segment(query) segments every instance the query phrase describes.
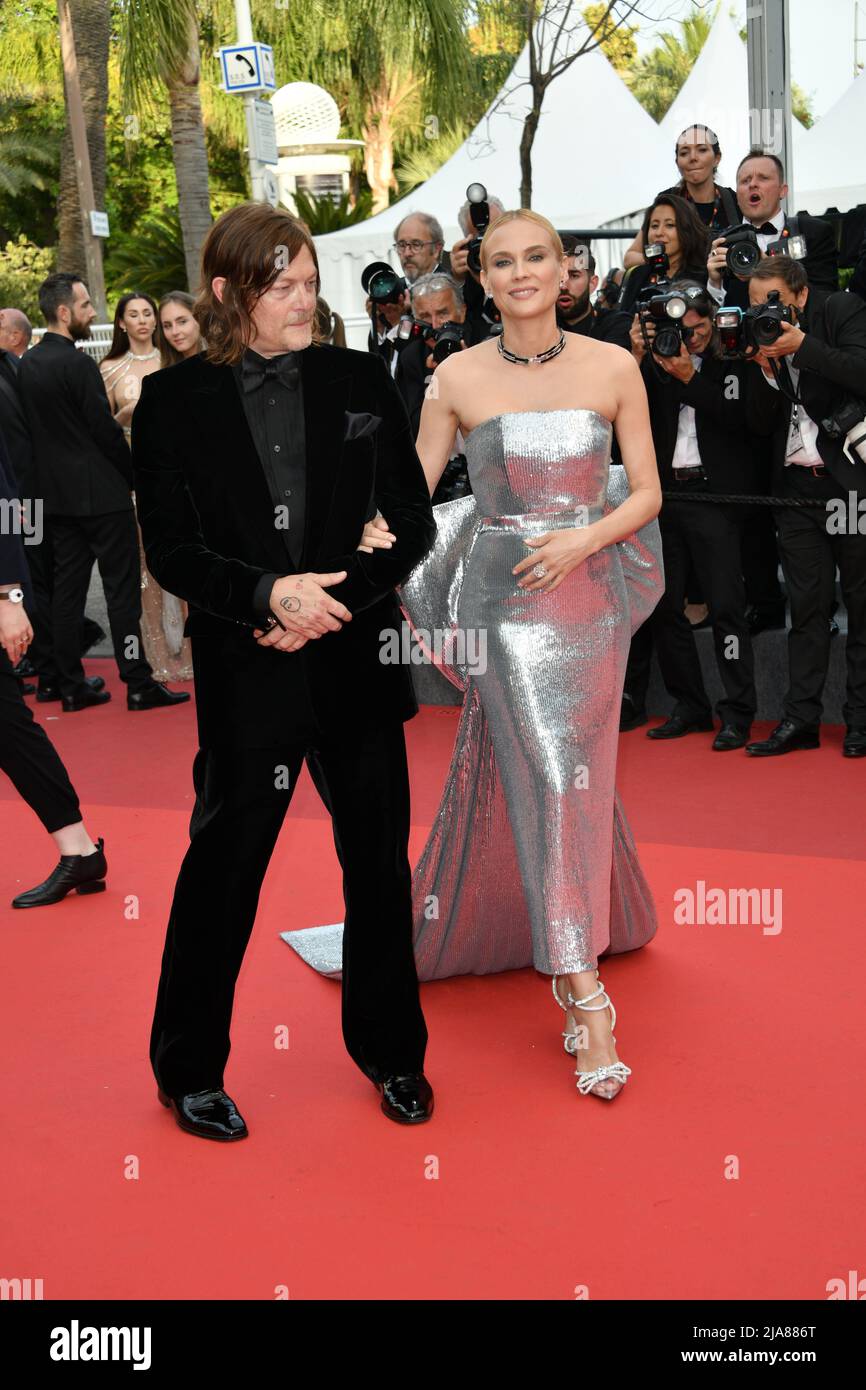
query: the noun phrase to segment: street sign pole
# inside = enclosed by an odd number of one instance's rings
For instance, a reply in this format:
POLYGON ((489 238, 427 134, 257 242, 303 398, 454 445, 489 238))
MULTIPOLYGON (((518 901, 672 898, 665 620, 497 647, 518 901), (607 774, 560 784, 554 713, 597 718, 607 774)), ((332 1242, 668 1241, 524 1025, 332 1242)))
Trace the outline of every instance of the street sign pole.
POLYGON ((752 145, 778 155, 784 167, 789 191, 786 200, 788 213, 797 208, 794 191, 795 179, 792 154, 788 0, 750 0, 746 7, 749 101, 752 119, 752 145))
MULTIPOLYGON (((248 153, 253 201, 265 201, 264 175, 265 165, 255 157, 255 94, 245 93, 243 97, 248 143, 248 153)), ((235 9, 237 29, 237 44, 253 43, 253 31, 249 0, 235 0, 235 9)))

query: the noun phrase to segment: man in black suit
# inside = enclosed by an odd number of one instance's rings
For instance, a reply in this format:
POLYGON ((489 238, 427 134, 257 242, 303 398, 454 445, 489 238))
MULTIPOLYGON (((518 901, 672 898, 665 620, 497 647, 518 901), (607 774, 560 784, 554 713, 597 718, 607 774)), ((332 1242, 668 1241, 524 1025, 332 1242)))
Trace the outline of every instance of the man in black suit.
MULTIPOLYGON (((737 200, 744 224, 754 228, 762 255, 777 254, 778 244, 789 242, 792 236, 799 235, 805 243, 805 268, 811 287, 832 291, 838 290, 838 257, 833 229, 828 222, 802 214, 793 217, 786 214, 781 205, 788 192, 782 162, 774 155, 752 150, 740 163, 737 173, 737 200)), ((745 521, 743 536, 747 594, 750 604, 750 626, 754 636, 761 631, 785 627, 785 603, 778 581, 779 556, 770 509, 759 509, 745 521)), ((717 238, 712 241, 708 262, 708 290, 719 305, 749 308, 748 277, 734 277, 725 267, 727 248, 723 239, 717 238)), ((769 486, 770 461, 768 450, 760 465, 762 492, 769 486)))
POLYGON ((568 253, 568 270, 566 284, 557 301, 557 322, 564 330, 591 337, 599 341, 613 342, 627 350, 631 349, 632 316, 616 309, 596 308, 591 301, 591 295, 595 293, 599 282, 596 272, 596 261, 589 248, 571 237, 563 240, 565 249, 568 253))
POLYGON ((35 548, 22 544, 19 506, 21 499, 3 432, 0 428, 0 506, 8 523, 0 527, 0 767, 53 839, 62 857, 46 881, 15 896, 11 906, 21 909, 57 903, 73 890, 79 895, 104 891, 107 867, 102 840, 92 841, 83 824, 78 797, 57 751, 23 699, 13 668, 32 646, 34 632, 29 616, 34 607, 26 551, 35 548))
MULTIPOLYGON (((775 247, 779 241, 788 242, 793 234, 801 236, 805 243, 804 266, 810 287, 830 291, 838 290, 838 258, 833 228, 826 221, 803 214, 794 217, 783 212, 782 203, 788 192, 782 162, 774 155, 752 150, 740 163, 737 173, 737 198, 744 224, 754 228, 762 255, 767 256, 767 247, 775 247)), ((716 237, 712 242, 707 264, 709 291, 718 304, 749 308, 748 276, 736 277, 726 269, 727 248, 724 239, 716 237)), ((774 249, 772 255, 780 254, 774 249)))
POLYGON ((112 416, 99 370, 88 355, 76 349, 76 341, 88 339, 95 312, 84 283, 76 274, 59 272, 48 277, 40 287, 39 300, 48 328, 40 343, 22 358, 17 376, 33 445, 36 474, 50 528, 53 555, 52 628, 53 653, 63 712, 76 712, 111 699, 101 680, 87 682, 81 660, 81 632, 89 581, 95 557, 104 586, 116 662, 127 689, 127 708, 134 711, 181 703, 190 698, 186 692, 174 693, 155 681, 143 652, 141 634, 141 566, 131 493, 132 467, 122 430, 112 416))
POLYGON ((767 739, 749 745, 747 751, 754 756, 771 756, 819 746, 822 693, 827 674, 836 566, 848 614, 844 755, 866 757, 866 463, 844 450, 844 437, 833 438, 823 424, 848 404, 866 414, 866 303, 848 292, 829 293, 809 287, 802 262, 782 257, 762 263, 748 282, 752 304, 763 304, 774 290, 794 321, 782 323, 777 341, 761 348, 749 369, 748 407, 752 416, 773 427, 773 495, 818 502, 816 507, 780 507, 776 514, 780 552, 791 604, 791 628, 788 639, 789 683, 781 721, 767 739))
POLYGON ((303 224, 286 212, 253 202, 235 207, 216 221, 203 248, 201 294, 196 313, 208 352, 146 378, 133 421, 133 456, 139 512, 149 569, 166 588, 189 602, 200 748, 193 769, 197 800, 173 901, 151 1036, 151 1059, 162 1102, 171 1106, 181 1127, 203 1137, 231 1140, 245 1137, 248 1128, 223 1088, 235 983, 254 921, 261 884, 304 760, 332 819, 346 902, 342 973, 342 1031, 350 1056, 381 1093, 384 1114, 403 1123, 425 1121, 432 1112, 432 1091, 422 1072, 427 1035, 419 1000, 412 939, 411 875, 408 861, 409 795, 403 723, 418 711, 408 668, 381 660, 383 637, 403 622, 394 589, 429 549, 436 531, 429 496, 401 398, 378 356, 310 342, 319 280, 314 244, 303 224), (399 547, 359 553, 365 521, 375 513, 374 497, 399 529, 399 547))
MULTIPOLYGON (((693 565, 710 612, 718 670, 725 692, 717 710, 722 725, 711 747, 718 752, 742 748, 748 740, 756 706, 753 653, 747 619, 740 544, 741 521, 735 505, 689 501, 690 492, 752 493, 756 492, 757 452, 746 430, 746 414, 741 365, 719 358, 712 302, 700 283, 682 280, 671 286, 687 295, 691 306, 682 319, 684 340, 676 357, 646 353, 640 321, 632 329, 633 349, 643 368, 659 474, 666 493, 678 493, 675 501, 666 496, 660 519, 666 588, 661 602, 635 639, 624 693, 636 711, 642 711, 648 678, 649 642, 654 640, 664 683, 676 702, 669 719, 646 732, 651 739, 664 740, 713 729, 712 711, 703 681, 694 635, 684 611, 688 575, 693 565)), ((651 345, 656 339, 652 321, 643 325, 651 345)))

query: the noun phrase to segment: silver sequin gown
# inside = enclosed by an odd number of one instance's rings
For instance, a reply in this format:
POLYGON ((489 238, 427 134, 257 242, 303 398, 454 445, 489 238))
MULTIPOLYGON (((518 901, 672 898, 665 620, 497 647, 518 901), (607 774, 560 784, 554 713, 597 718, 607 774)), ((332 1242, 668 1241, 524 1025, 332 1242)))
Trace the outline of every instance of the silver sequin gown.
MULTIPOLYGON (((399 591, 417 642, 466 695, 444 792, 428 841, 413 874, 414 946, 419 980, 526 967, 556 975, 594 968, 600 955, 643 946, 657 931, 655 908, 615 787, 619 715, 630 637, 658 603, 664 586, 658 522, 584 560, 552 593, 520 591, 511 569, 528 554, 521 537, 594 522, 628 497, 625 470, 610 466, 611 423, 593 410, 514 411, 484 420, 466 439, 465 450, 473 495, 436 507, 437 542, 399 591)), ((320 974, 340 975, 342 924, 281 933, 284 939, 320 974)))

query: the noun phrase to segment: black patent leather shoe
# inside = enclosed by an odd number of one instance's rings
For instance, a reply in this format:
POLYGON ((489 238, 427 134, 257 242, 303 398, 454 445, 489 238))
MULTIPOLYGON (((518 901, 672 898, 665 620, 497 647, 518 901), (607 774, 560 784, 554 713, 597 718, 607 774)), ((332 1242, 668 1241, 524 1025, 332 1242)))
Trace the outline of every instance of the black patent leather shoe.
MULTIPOLYGON (((78 712, 91 707, 104 704, 110 701, 111 693, 102 689, 97 690, 86 684, 73 696, 62 696, 61 705, 63 712, 78 712)), ((39 697, 37 693, 37 701, 39 697)))
POLYGON ((371 1078, 382 1098, 381 1109, 388 1118, 403 1124, 417 1124, 429 1120, 433 1113, 434 1101, 432 1088, 422 1072, 402 1075, 388 1075, 380 1081, 371 1078))
POLYGON ((222 1141, 233 1141, 248 1137, 248 1129, 233 1100, 222 1090, 206 1090, 177 1097, 171 1097, 158 1087, 158 1098, 162 1105, 171 1109, 180 1128, 199 1137, 222 1141))
POLYGON ((843 741, 843 756, 854 758, 866 756, 866 726, 848 726, 843 741))
POLYGON ((631 697, 624 693, 622 698, 619 728, 621 732, 632 730, 647 723, 646 709, 638 707, 631 697))
POLYGON ((694 720, 687 720, 678 715, 674 714, 660 725, 648 730, 646 735, 648 738, 661 740, 678 738, 693 732, 712 732, 715 726, 712 719, 694 720))
MULTIPOLYGON (((55 702, 61 699, 60 689, 56 685, 44 684, 40 682, 37 688, 36 700, 40 703, 55 702)), ((85 685, 92 691, 99 692, 104 689, 105 681, 101 676, 85 677, 85 685)))
POLYGON ((717 751, 730 751, 742 748, 747 744, 751 733, 751 726, 741 726, 733 724, 723 724, 712 744, 712 750, 717 751))
POLYGON ((820 747, 819 727, 800 723, 785 719, 771 733, 767 739, 747 744, 746 751, 753 756, 774 756, 804 749, 816 749, 820 747))
POLYGON ((26 908, 52 904, 62 900, 72 890, 82 895, 106 891, 105 877, 107 872, 103 838, 98 838, 96 852, 86 856, 82 855, 61 856, 60 862, 47 880, 13 899, 12 906, 16 908, 26 908))
POLYGON ((174 692, 168 689, 166 685, 158 682, 152 682, 141 689, 127 692, 127 709, 131 711, 143 710, 180 704, 189 701, 190 697, 189 692, 174 692))

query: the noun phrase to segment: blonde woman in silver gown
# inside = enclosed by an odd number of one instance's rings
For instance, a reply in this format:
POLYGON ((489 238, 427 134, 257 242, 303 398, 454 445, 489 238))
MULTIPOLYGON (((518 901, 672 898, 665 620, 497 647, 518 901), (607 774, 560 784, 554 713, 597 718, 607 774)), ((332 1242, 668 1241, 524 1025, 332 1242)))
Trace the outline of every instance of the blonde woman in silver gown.
MULTIPOLYGON (((437 506, 437 543, 399 591, 416 638, 466 695, 442 803, 413 878, 416 961, 420 980, 533 966, 550 977, 555 1000, 565 1013, 564 1050, 576 1059, 577 1091, 613 1100, 632 1071, 617 1056, 614 1008, 596 970, 600 955, 639 948, 656 933, 656 910, 614 787, 620 704, 631 634, 657 605, 663 586, 657 517, 661 497, 644 388, 633 357, 619 347, 558 330, 554 308, 567 268, 558 234, 546 219, 524 210, 503 215, 487 230, 481 246, 482 284, 502 312, 503 334, 446 359, 437 369, 423 408, 416 447, 432 494, 461 430, 474 495, 437 506), (609 469, 614 428, 625 467, 609 469), (486 641, 486 663, 467 659, 481 650, 486 641)), ((339 974, 340 925, 283 933, 284 939, 322 974, 339 974)), ((362 547, 397 545, 383 517, 365 529, 362 547)))

